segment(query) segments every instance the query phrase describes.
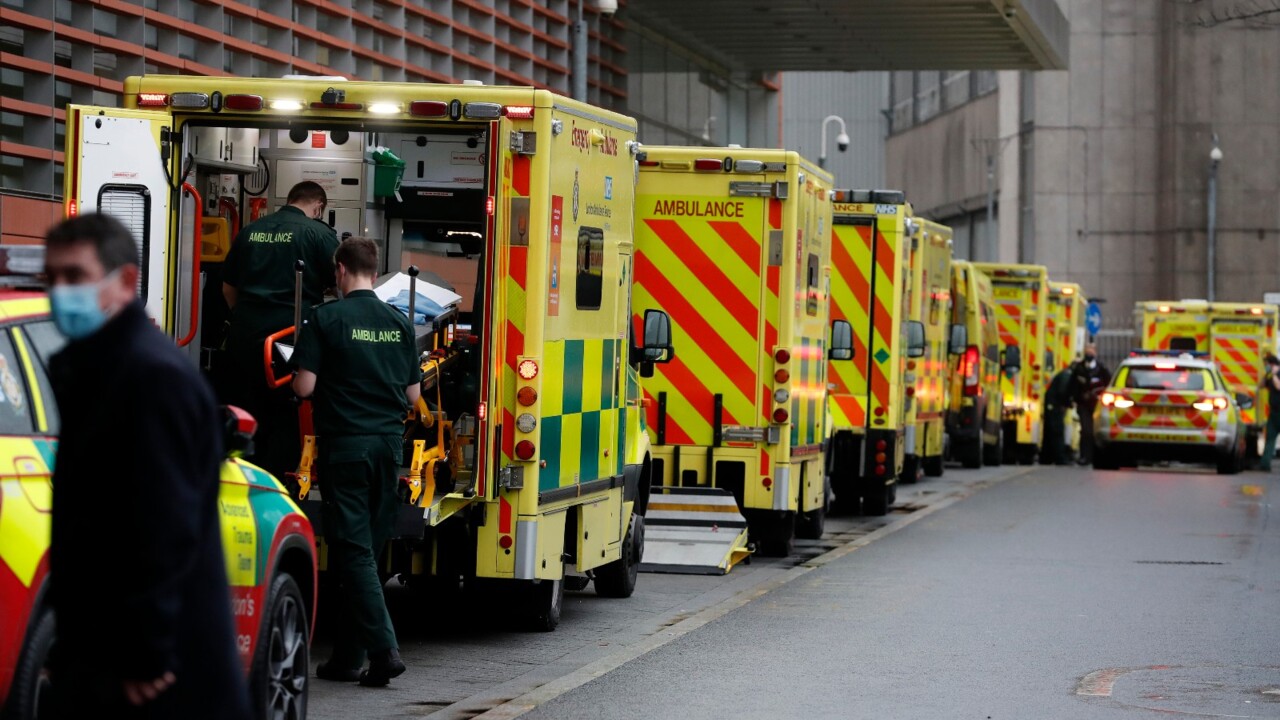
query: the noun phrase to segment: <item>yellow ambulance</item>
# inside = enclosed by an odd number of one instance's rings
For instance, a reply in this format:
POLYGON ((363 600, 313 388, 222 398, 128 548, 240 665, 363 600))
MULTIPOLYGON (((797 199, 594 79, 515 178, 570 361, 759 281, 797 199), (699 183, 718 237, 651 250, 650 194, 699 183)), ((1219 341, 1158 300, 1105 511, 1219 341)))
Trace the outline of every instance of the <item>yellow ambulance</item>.
POLYGON ((1265 376, 1264 356, 1277 351, 1277 326, 1280 310, 1276 305, 1261 304, 1210 302, 1202 300, 1144 301, 1135 304, 1135 313, 1142 350, 1200 351, 1216 364, 1227 387, 1233 392, 1249 398, 1251 407, 1240 409, 1240 420, 1246 429, 1245 450, 1247 460, 1258 458, 1258 439, 1264 436, 1268 413, 1267 398, 1259 395, 1265 376))
MULTIPOLYGON (((670 357, 669 320, 658 310, 643 312, 642 327, 631 324, 635 120, 534 88, 347 81, 328 77, 272 79, 148 75, 124 81, 124 108, 69 106, 65 207, 69 214, 99 210, 123 219, 137 236, 143 260, 141 290, 149 314, 199 361, 216 356, 217 266, 238 229, 258 215, 280 208, 292 184, 308 179, 324 186, 329 200, 323 219, 336 233, 369 236, 380 242, 387 279, 375 292, 397 287, 399 269, 416 264, 437 280, 415 286, 443 303, 414 326, 429 382, 413 424, 406 428, 406 457, 415 459, 402 478, 404 498, 387 570, 416 585, 447 591, 486 586, 510 599, 500 607, 532 628, 552 630, 559 620, 565 587, 594 580, 599 594, 627 597, 636 583, 651 468, 637 376, 670 357)), ((323 495, 325 482, 303 466, 296 480, 300 494, 311 481, 323 495)), ((313 490, 303 507, 314 515, 317 493, 313 490)))
POLYGON ((952 266, 952 299, 950 340, 951 364, 949 403, 946 422, 950 441, 950 455, 967 468, 1001 464, 1003 451, 1000 340, 991 278, 967 261, 954 260, 952 266))
POLYGON ((904 378, 907 414, 902 482, 915 482, 922 474, 934 477, 943 475, 947 443, 945 421, 949 389, 947 378, 950 368, 951 288, 952 228, 916 216, 908 220, 908 229, 911 234, 909 269, 909 321, 923 324, 925 335, 925 348, 923 357, 908 360, 904 378))
POLYGON ((910 234, 906 226, 912 213, 903 193, 895 190, 836 190, 834 196, 831 313, 834 323, 849 322, 853 336, 852 360, 832 359, 829 366, 828 404, 832 421, 828 455, 829 472, 836 498, 843 505, 857 507, 860 500, 863 514, 884 515, 895 499, 897 483, 903 470, 907 422, 906 397, 908 363, 924 357, 926 341, 923 324, 909 319, 910 234))
MULTIPOLYGON (((1047 355, 1046 360, 1046 389, 1056 373, 1070 367, 1074 361, 1082 357, 1087 340, 1085 318, 1088 301, 1080 285, 1073 283, 1050 281, 1046 320, 1047 355)), ((1080 445, 1080 422, 1077 410, 1065 412, 1064 421, 1064 445, 1070 456, 1077 455, 1080 445)))
POLYGON ((1042 396, 1049 379, 1046 368, 1047 353, 1045 324, 1049 291, 1047 269, 1038 265, 974 263, 974 267, 991 277, 996 305, 996 318, 1001 343, 1004 461, 1028 464, 1034 462, 1042 437, 1042 396))
MULTIPOLYGON (((820 537, 827 503, 823 453, 828 354, 828 294, 831 215, 830 176, 793 152, 777 149, 645 147, 640 155, 635 218, 636 233, 634 313, 668 312, 679 354, 644 383, 655 482, 665 489, 653 497, 652 511, 687 510, 708 506, 703 498, 732 496, 734 503, 721 503, 720 536, 729 543, 715 548, 714 568, 733 563, 733 505, 742 510, 755 545, 763 554, 788 556, 795 536, 820 537)), ((716 520, 685 515, 671 519, 670 546, 691 554, 696 548, 679 534, 716 520)), ((678 553, 663 560, 662 565, 712 565, 678 553)), ((655 538, 661 526, 653 524, 649 538, 653 551, 664 552, 655 538)))

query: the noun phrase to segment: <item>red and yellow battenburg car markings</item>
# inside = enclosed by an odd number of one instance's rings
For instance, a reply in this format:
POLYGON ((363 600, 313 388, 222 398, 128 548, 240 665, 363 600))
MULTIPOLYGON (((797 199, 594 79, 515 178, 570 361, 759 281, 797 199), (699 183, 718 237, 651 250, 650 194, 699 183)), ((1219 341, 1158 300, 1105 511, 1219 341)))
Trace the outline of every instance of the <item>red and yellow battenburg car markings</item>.
MULTIPOLYGON (((648 424, 656 425, 656 393, 667 389, 666 443, 707 446, 713 443, 714 395, 722 395, 722 423, 732 425, 758 425, 768 421, 762 416, 772 390, 760 380, 757 357, 762 341, 767 348, 777 341, 777 325, 764 319, 770 308, 778 308, 778 267, 771 267, 762 283, 763 248, 748 227, 763 227, 764 202, 744 197, 736 206, 741 209, 736 218, 645 217, 637 226, 635 306, 660 308, 670 314, 675 334, 693 341, 682 345, 679 354, 645 385, 645 395, 650 398, 648 424)), ((660 198, 641 196, 640 207, 653 206, 660 198)))
POLYGON ((1125 395, 1135 403, 1127 408, 1112 408, 1113 420, 1108 435, 1114 439, 1123 434, 1128 438, 1152 441, 1169 441, 1198 444, 1213 444, 1216 439, 1216 412, 1197 409, 1192 404, 1208 400, 1207 394, 1197 392, 1129 391, 1125 395), (1162 435, 1159 430, 1196 430, 1201 432, 1193 434, 1162 435))
POLYGON ((832 263, 831 308, 832 320, 847 320, 853 328, 854 356, 852 362, 832 362, 828 364, 829 379, 833 386, 830 396, 833 423, 836 428, 851 428, 856 432, 864 432, 868 414, 868 347, 864 333, 856 330, 868 327, 870 322, 871 286, 866 270, 872 268, 872 245, 873 227, 867 226, 836 224, 832 231, 832 263))
POLYGON ((906 286, 895 286, 897 278, 897 260, 900 240, 895 216, 877 216, 874 237, 875 254, 872 341, 876 349, 871 356, 870 401, 873 426, 877 428, 893 428, 902 413, 893 412, 894 393, 891 383, 896 374, 890 363, 900 359, 892 350, 898 343, 900 332, 894 309, 904 306, 901 301, 906 299, 906 286), (895 302, 895 293, 899 295, 899 302, 895 302))

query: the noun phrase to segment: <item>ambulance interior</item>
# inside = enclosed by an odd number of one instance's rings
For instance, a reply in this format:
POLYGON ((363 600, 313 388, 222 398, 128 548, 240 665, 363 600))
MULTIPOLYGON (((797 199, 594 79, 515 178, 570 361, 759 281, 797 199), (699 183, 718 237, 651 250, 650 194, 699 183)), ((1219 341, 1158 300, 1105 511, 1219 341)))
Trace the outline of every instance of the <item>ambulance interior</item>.
POLYGON ((201 269, 203 276, 201 338, 205 363, 215 357, 228 309, 221 295, 222 264, 240 228, 285 206, 289 191, 297 182, 313 180, 325 188, 328 203, 321 220, 335 229, 338 238, 364 236, 379 242, 384 275, 375 284, 375 293, 407 310, 410 265, 419 268, 414 309, 418 350, 424 354, 424 393, 406 442, 405 466, 414 467, 430 464, 436 491, 408 499, 429 504, 433 494, 465 490, 474 480, 476 417, 480 401, 482 314, 475 299, 484 295, 489 167, 487 124, 459 124, 446 130, 358 126, 246 128, 224 127, 189 127, 186 143, 192 172, 186 176, 202 197, 201 269), (397 185, 398 167, 387 163, 386 149, 405 164, 397 185), (415 452, 413 440, 423 440, 415 452))

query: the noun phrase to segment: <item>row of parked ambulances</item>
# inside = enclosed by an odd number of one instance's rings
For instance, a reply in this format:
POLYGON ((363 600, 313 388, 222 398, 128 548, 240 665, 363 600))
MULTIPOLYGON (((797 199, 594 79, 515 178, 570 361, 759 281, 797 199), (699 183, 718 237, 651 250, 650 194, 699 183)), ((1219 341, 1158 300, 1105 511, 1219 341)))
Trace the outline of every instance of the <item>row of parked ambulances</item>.
MULTIPOLYGON (((556 627, 566 587, 629 597, 642 570, 724 573, 753 552, 789 555, 795 537, 819 537, 833 501, 873 516, 887 513, 898 483, 941 474, 949 456, 968 466, 1033 459, 1041 439, 1042 395, 1049 378, 1081 350, 1084 297, 1078 285, 1051 283, 1043 266, 974 264, 952 258, 951 229, 915 215, 901 191, 836 189, 833 177, 791 151, 768 149, 642 146, 632 118, 532 88, 343 81, 339 78, 142 77, 126 79, 123 108, 68 106, 65 212, 110 212, 133 229, 143 261, 140 289, 149 314, 208 372, 219 373, 222 322, 221 264, 239 228, 279 207, 297 181, 315 180, 329 193, 324 221, 338 232, 379 240, 386 274, 376 291, 388 301, 411 303, 424 375, 423 397, 406 422, 401 514, 382 566, 389 575, 436 595, 489 590, 504 598, 495 611, 536 630, 556 627)), ((325 439, 306 432, 298 473, 277 480, 312 519, 325 486, 310 461, 325 439)), ((293 328, 284 328, 263 347, 267 376, 283 384, 293 328)), ((318 558, 324 576, 323 528, 317 528, 318 558)))

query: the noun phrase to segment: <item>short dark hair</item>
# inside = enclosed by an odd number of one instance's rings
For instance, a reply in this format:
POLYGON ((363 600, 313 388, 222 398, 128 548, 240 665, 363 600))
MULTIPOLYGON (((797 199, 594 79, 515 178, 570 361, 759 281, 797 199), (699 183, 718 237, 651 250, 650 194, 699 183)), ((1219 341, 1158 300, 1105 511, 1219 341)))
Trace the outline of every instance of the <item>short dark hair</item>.
POLYGON ((1271 353, 1267 353, 1264 359, 1264 362, 1270 364, 1280 364, 1280 359, 1275 354, 1271 353))
POLYGON ((93 245, 105 271, 109 273, 127 264, 140 265, 138 242, 127 227, 114 217, 100 212, 88 212, 63 221, 49 230, 46 236, 46 248, 55 249, 68 248, 82 243, 93 245))
POLYGON ((379 251, 377 243, 372 239, 365 237, 351 237, 342 241, 335 253, 334 258, 335 265, 340 263, 351 273, 364 276, 373 276, 377 274, 379 263, 379 251))
POLYGON ((294 185, 289 192, 287 198, 287 204, 291 205, 302 202, 311 202, 318 201, 327 206, 327 194, 323 187, 314 181, 303 181, 294 185))

